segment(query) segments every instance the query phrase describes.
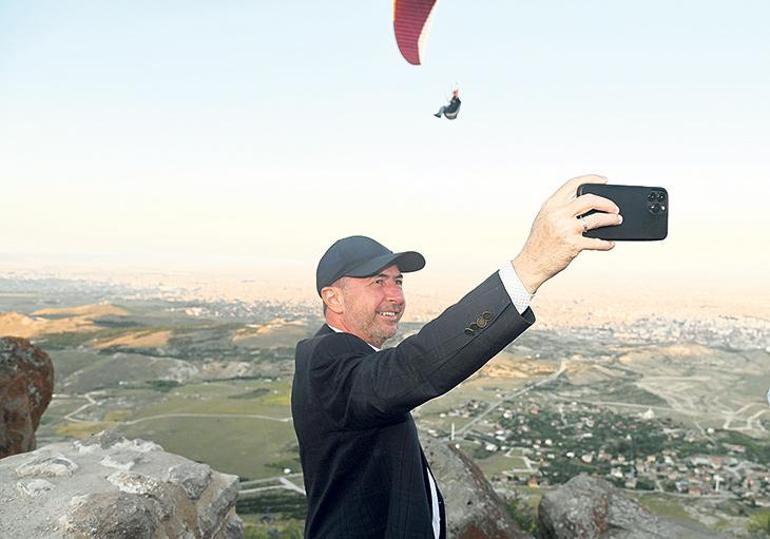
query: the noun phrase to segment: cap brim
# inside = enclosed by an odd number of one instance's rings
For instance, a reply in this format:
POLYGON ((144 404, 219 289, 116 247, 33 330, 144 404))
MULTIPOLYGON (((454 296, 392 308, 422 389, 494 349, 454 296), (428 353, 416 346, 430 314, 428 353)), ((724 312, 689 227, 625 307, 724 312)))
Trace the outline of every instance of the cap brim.
POLYGON ((413 272, 422 269, 425 265, 425 259, 420 253, 413 251, 408 251, 399 253, 385 254, 370 260, 365 263, 360 265, 345 273, 345 275, 356 277, 365 277, 377 274, 380 271, 390 266, 395 264, 401 272, 413 272))

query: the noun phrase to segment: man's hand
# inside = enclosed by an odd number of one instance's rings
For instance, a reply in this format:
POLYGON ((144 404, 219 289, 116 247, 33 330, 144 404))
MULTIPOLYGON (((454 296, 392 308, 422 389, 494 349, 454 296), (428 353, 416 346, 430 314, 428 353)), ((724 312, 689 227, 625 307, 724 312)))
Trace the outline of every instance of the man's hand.
POLYGON ((526 289, 533 294, 543 283, 567 267, 574 258, 583 250, 611 250, 615 242, 582 236, 583 231, 606 226, 619 225, 622 221, 618 208, 611 200, 592 194, 587 194, 577 197, 576 192, 578 186, 584 183, 607 183, 607 178, 595 175, 584 175, 569 180, 561 187, 544 203, 534 221, 528 238, 522 250, 512 262, 515 270, 526 289), (592 209, 607 213, 595 213, 581 220, 576 218, 592 209))

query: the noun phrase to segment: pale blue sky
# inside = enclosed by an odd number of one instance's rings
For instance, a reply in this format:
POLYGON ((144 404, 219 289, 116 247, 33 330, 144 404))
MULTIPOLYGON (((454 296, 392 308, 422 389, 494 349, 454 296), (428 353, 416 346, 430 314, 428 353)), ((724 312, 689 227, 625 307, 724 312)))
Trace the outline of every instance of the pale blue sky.
POLYGON ((589 256, 575 275, 635 271, 655 279, 707 277, 729 283, 747 276, 764 282, 769 271, 770 121, 770 3, 763 1, 534 2, 441 0, 437 6, 423 67, 409 66, 399 55, 392 35, 391 0, 209 2, 91 1, 0 1, 0 171, 4 195, 0 204, 0 254, 106 255, 149 265, 191 267, 219 260, 224 265, 292 267, 303 273, 336 237, 357 233, 371 234, 396 249, 417 247, 449 275, 453 269, 478 276, 502 259, 515 255, 542 200, 569 177, 590 171, 607 175, 612 182, 666 186, 671 194, 671 237, 661 244, 624 246, 609 257, 589 256), (437 120, 431 115, 458 82, 464 104, 458 121, 437 120), (649 259, 667 260, 650 267, 649 259))

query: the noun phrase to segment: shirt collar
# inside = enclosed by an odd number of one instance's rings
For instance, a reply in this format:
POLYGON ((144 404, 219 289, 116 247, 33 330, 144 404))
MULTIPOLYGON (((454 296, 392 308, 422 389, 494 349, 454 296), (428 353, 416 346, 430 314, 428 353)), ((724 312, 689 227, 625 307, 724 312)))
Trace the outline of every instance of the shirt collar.
MULTIPOLYGON (((327 322, 327 326, 335 332, 338 333, 348 333, 344 331, 335 327, 328 323, 327 322)), ((374 346, 369 343, 367 343, 373 350, 377 352, 381 351, 381 349, 374 346)))

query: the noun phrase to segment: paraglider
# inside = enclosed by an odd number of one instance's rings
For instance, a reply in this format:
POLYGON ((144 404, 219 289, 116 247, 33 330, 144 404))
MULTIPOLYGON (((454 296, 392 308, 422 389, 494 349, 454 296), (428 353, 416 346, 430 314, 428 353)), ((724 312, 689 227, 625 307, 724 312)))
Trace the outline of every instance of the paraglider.
POLYGON ((394 30, 397 44, 402 55, 411 64, 420 66, 422 53, 427 37, 432 12, 437 0, 394 0, 393 7, 394 30))
POLYGON ((443 115, 446 119, 452 120, 456 119, 460 109, 461 101, 459 97, 459 89, 455 87, 452 91, 452 96, 448 104, 441 107, 434 115, 439 118, 443 115))
MULTIPOLYGON (((412 65, 421 65, 424 47, 426 42, 432 16, 437 0, 393 0, 393 20, 395 37, 399 49, 403 57, 412 65)), ((459 97, 459 90, 456 86, 452 92, 452 96, 448 103, 440 108, 434 115, 440 119, 442 115, 447 119, 452 120, 456 119, 460 109, 461 101, 459 97)))

